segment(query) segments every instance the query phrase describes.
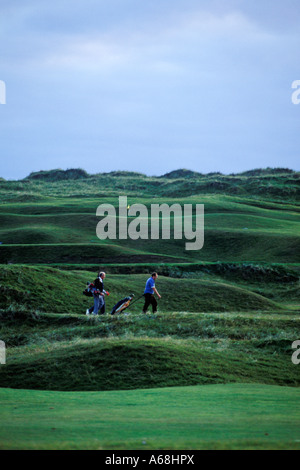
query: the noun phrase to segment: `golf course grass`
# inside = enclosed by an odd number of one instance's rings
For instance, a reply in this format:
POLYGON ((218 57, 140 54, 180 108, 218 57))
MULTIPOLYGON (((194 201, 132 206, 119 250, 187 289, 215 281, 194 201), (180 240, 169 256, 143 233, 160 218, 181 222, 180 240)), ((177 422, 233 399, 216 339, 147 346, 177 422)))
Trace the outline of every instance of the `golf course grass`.
POLYGON ((6 364, 0 364, 0 449, 300 449, 300 366, 292 362, 293 342, 300 339, 300 247, 298 189, 299 173, 282 169, 255 170, 237 175, 202 174, 180 169, 160 177, 149 177, 136 173, 117 172, 95 175, 76 170, 37 172, 20 181, 0 181, 0 339, 6 345, 6 364), (205 224, 204 248, 200 250, 185 250, 185 239, 98 240, 96 233, 98 204, 107 203, 117 207, 119 195, 128 196, 128 205, 142 202, 149 211, 151 204, 204 204, 205 224), (94 280, 99 270, 106 272, 105 287, 110 293, 106 298, 106 314, 97 317, 84 315, 94 300, 83 295, 87 282, 94 280), (156 313, 142 314, 144 282, 154 270, 158 272, 157 288, 161 295, 156 313), (108 314, 116 302, 134 293, 136 302, 119 315, 108 314))
POLYGON ((0 449, 6 449, 192 449, 300 449, 300 394, 299 389, 284 387, 247 384, 230 384, 225 385, 214 385, 125 391, 95 392, 55 392, 0 389, 0 449))

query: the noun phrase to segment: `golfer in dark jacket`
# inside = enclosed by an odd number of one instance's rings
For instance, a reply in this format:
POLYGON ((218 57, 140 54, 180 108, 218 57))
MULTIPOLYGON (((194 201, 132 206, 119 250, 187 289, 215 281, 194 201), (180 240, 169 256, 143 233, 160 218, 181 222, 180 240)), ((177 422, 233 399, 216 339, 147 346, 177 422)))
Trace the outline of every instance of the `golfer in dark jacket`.
POLYGON ((100 310, 100 314, 104 314, 105 312, 105 300, 104 296, 106 292, 104 289, 104 286, 103 281, 106 276, 105 272, 100 272, 97 279, 94 281, 95 291, 93 294, 94 300, 94 304, 91 308, 86 310, 86 315, 92 314, 93 312, 93 315, 98 315, 99 310, 100 310))
POLYGON ((155 271, 148 280, 147 280, 144 292, 145 301, 143 309, 143 313, 147 313, 147 310, 150 304, 152 305, 152 310, 154 314, 157 310, 157 302, 154 296, 154 292, 158 296, 159 300, 161 297, 157 290, 155 286, 155 282, 158 277, 158 275, 155 271))

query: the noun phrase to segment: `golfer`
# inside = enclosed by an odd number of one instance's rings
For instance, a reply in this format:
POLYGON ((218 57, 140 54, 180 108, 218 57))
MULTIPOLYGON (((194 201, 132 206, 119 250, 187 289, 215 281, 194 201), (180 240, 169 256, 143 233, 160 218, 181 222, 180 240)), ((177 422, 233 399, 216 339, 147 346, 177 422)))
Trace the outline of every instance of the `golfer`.
POLYGON ((144 292, 145 301, 143 309, 143 313, 147 314, 147 310, 150 304, 152 305, 152 310, 154 314, 157 310, 157 302, 154 296, 154 292, 158 296, 159 300, 161 297, 157 290, 155 286, 155 282, 158 277, 158 275, 155 271, 148 280, 147 280, 144 292))
POLYGON ((104 295, 107 293, 104 289, 104 285, 103 282, 106 276, 106 272, 99 272, 97 279, 94 282, 94 286, 95 286, 93 294, 94 300, 94 305, 90 308, 86 310, 86 315, 91 315, 89 314, 98 315, 99 310, 100 310, 100 314, 105 314, 105 299, 104 295))

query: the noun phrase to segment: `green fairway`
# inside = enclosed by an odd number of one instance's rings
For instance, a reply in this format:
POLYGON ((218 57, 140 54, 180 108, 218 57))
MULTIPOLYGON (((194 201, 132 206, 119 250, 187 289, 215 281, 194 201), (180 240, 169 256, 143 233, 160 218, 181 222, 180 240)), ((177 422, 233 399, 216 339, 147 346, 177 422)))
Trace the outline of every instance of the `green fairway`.
POLYGON ((5 449, 252 449, 300 449, 300 390, 286 387, 242 384, 203 386, 111 392, 50 392, 4 389, 0 389, 0 448, 5 449))

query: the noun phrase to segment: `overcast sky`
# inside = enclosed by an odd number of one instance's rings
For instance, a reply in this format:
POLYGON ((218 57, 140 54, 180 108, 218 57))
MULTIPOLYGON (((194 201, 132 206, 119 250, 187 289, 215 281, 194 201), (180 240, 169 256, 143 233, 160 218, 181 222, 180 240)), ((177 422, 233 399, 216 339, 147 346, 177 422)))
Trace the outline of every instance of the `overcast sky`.
POLYGON ((160 175, 177 168, 185 168, 201 172, 219 171, 228 173, 263 167, 287 167, 299 170, 300 105, 292 104, 292 82, 300 78, 300 0, 51 0, 0 0, 0 79, 6 83, 6 104, 0 104, 0 176, 10 179, 24 178, 32 171, 57 168, 83 168, 91 173, 124 170, 138 171, 151 175, 160 175))

